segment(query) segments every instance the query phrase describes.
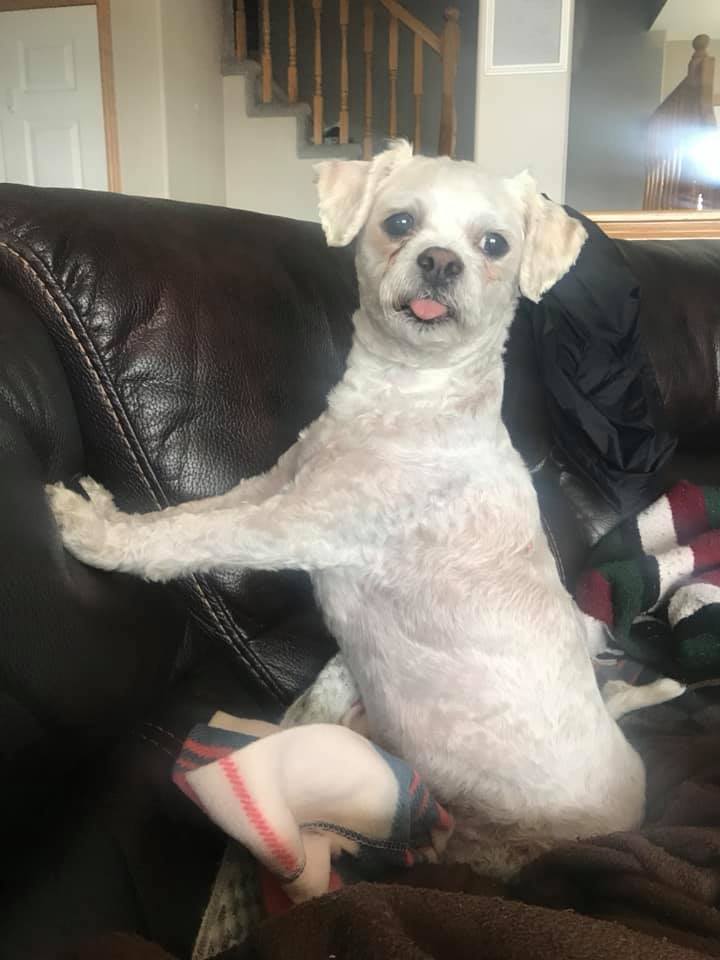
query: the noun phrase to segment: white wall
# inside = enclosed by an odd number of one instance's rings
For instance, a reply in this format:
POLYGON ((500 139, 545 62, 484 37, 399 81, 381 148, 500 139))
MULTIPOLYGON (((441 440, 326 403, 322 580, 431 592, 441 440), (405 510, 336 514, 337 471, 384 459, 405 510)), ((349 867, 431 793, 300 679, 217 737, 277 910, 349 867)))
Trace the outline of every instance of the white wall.
POLYGON ((713 36, 720 36, 720 11, 717 0, 667 0, 653 25, 653 29, 666 31, 668 40, 684 41, 689 45, 694 36, 704 33, 713 36))
POLYGON ((573 40, 573 69, 571 90, 566 187, 566 202, 577 209, 587 211, 620 210, 638 210, 642 208, 646 169, 647 123, 660 101, 664 35, 647 31, 647 10, 638 3, 627 3, 623 0, 575 0, 573 40))
POLYGON ((124 193, 220 204, 225 202, 224 140, 221 67, 222 33, 221 0, 110 0, 122 188, 124 193))
POLYGON ((111 0, 111 23, 122 191, 126 193, 157 197, 169 196, 160 10, 160 0, 111 0))
POLYGON ((313 160, 297 158, 297 125, 294 117, 248 117, 246 111, 245 85, 248 80, 243 76, 225 76, 224 81, 226 196, 227 206, 236 208, 278 215, 295 219, 317 220, 317 202, 314 184, 313 160))
POLYGON ((222 5, 216 0, 161 0, 161 13, 168 168, 168 195, 174 199, 219 204, 225 203, 223 87, 221 69, 222 34, 222 5))
MULTIPOLYGON (((554 73, 527 73, 492 75, 486 74, 485 31, 486 0, 481 0, 478 35, 478 61, 476 95, 475 142, 475 161, 490 173, 498 175, 512 175, 528 168, 538 182, 539 188, 557 201, 564 200, 571 70, 554 73)), ((570 23, 570 44, 572 36, 572 17, 570 23)), ((522 23, 518 22, 517 30, 522 30, 522 23)), ((571 50, 567 59, 571 63, 571 50)))

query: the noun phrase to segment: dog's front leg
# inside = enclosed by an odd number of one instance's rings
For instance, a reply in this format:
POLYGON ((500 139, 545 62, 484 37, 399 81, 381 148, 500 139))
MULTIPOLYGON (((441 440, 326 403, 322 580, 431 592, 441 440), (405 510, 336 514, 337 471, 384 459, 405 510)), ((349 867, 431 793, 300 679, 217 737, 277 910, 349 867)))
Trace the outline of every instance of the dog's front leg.
MULTIPOLYGON (((86 500, 60 483, 46 487, 49 501, 67 548, 91 565, 103 566, 101 558, 108 528, 123 522, 132 523, 142 526, 153 522, 150 518, 158 514, 136 515, 125 515, 116 507, 111 493, 89 476, 78 481, 88 498, 86 500)), ((275 466, 265 473, 245 479, 225 493, 182 503, 161 511, 166 521, 183 516, 206 514, 244 504, 256 504, 280 492, 292 479, 297 465, 300 441, 282 455, 275 466)))
MULTIPOLYGON (((151 580, 163 581, 219 567, 251 568, 268 570, 293 569, 314 570, 357 563, 361 553, 360 538, 353 536, 348 510, 359 503, 349 501, 347 489, 336 475, 330 474, 321 477, 303 476, 259 503, 227 501, 206 512, 176 507, 150 514, 130 515, 106 507, 101 494, 99 506, 93 501, 66 489, 49 488, 53 509, 66 546, 80 560, 100 568, 137 574, 151 580)), ((355 474, 353 481, 361 488, 363 481, 355 474)))

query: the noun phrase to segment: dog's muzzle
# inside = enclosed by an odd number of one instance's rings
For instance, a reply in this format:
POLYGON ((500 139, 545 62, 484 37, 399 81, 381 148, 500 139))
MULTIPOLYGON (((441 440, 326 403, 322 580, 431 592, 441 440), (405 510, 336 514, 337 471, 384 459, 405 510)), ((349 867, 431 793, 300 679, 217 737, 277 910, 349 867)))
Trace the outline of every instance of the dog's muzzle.
POLYGON ((420 270, 425 287, 418 296, 409 300, 402 308, 416 320, 425 324, 434 324, 451 318, 453 314, 442 292, 448 289, 464 271, 464 262, 452 249, 441 247, 428 247, 418 255, 416 262, 420 270))

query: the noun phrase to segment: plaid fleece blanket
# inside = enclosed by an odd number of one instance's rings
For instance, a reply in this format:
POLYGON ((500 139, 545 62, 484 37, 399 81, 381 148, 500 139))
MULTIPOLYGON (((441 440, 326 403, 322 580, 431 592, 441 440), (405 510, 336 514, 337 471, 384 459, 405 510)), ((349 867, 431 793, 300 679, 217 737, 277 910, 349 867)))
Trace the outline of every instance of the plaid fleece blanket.
POLYGON ((625 521, 599 542, 593 552, 588 570, 580 577, 575 595, 579 606, 586 613, 605 623, 612 631, 616 645, 624 652, 635 675, 625 679, 637 680, 643 667, 650 668, 641 679, 651 679, 651 670, 689 682, 699 682, 720 676, 720 488, 697 486, 683 480, 636 517, 625 521))
MULTIPOLYGON (((532 862, 514 883, 504 886, 490 883, 459 864, 422 865, 387 878, 386 883, 352 884, 328 896, 314 899, 254 925, 244 945, 221 954, 216 960, 475 960, 715 960, 720 952, 720 689, 707 688, 654 708, 628 715, 621 723, 627 736, 643 756, 648 774, 648 817, 643 829, 570 843, 532 862)), ((187 960, 187 952, 164 950, 124 934, 95 940, 54 958, 61 960, 187 960)), ((228 897, 211 914, 232 928, 234 900, 228 897)))
POLYGON ((425 862, 437 862, 450 836, 453 820, 433 798, 416 772, 351 729, 340 725, 314 723, 286 729, 260 721, 242 720, 218 712, 209 725, 198 725, 191 731, 175 764, 173 781, 231 837, 255 858, 231 846, 227 854, 192 957, 202 960, 240 942, 261 917, 279 913, 298 903, 357 881, 382 879, 387 873, 425 862))

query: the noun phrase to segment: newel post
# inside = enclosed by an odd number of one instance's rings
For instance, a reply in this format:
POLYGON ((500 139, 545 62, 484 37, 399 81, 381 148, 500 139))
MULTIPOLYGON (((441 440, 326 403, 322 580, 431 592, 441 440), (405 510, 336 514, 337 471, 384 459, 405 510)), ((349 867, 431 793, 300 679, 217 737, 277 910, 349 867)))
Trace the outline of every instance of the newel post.
POLYGON ((442 82, 442 95, 440 129, 438 149, 438 154, 453 156, 455 149, 456 132, 455 83, 459 54, 460 42, 459 11, 455 8, 447 8, 444 14, 445 23, 441 40, 442 82))

